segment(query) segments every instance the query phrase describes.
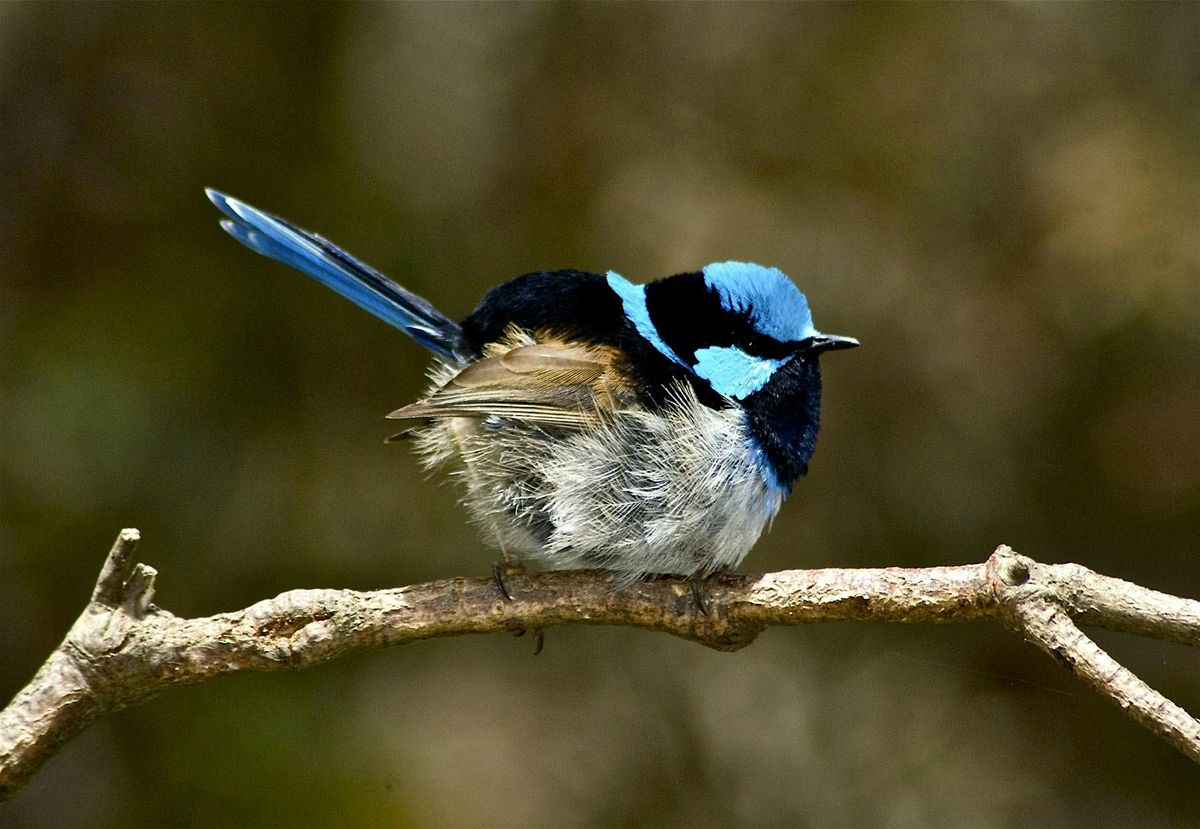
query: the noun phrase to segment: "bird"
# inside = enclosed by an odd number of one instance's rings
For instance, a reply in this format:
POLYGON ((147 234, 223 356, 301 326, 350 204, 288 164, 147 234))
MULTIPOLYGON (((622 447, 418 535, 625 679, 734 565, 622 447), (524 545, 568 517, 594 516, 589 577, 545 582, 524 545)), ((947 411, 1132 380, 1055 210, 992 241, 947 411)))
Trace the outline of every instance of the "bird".
POLYGON ((428 390, 421 399, 387 414, 405 427, 388 440, 410 439, 426 468, 448 467, 462 481, 464 509, 501 553, 506 569, 493 565, 499 590, 511 601, 502 573, 520 572, 528 562, 546 570, 610 570, 618 587, 655 575, 690 579, 701 611, 706 607, 695 584, 737 568, 773 519, 812 458, 820 424, 822 354, 860 345, 856 338, 823 334, 815 328, 806 296, 782 270, 746 262, 724 261, 640 285, 612 271, 550 270, 525 273, 491 289, 460 323, 327 240, 235 198, 209 188, 206 195, 225 216, 220 226, 243 245, 312 277, 406 334, 433 353, 428 390))

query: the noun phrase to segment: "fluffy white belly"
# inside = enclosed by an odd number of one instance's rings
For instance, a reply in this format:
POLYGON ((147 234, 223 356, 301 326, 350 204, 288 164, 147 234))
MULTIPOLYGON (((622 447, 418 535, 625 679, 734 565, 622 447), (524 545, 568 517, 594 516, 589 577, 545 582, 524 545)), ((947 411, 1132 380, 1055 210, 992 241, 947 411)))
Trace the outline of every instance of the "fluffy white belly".
POLYGON ((464 463, 456 472, 466 483, 465 506, 491 539, 504 550, 552 569, 604 568, 630 580, 649 573, 703 575, 739 564, 779 509, 784 493, 764 478, 762 453, 751 442, 742 410, 734 406, 718 410, 701 405, 689 387, 681 386, 670 404, 657 414, 636 408, 617 411, 603 427, 585 430, 548 429, 495 418, 454 418, 430 423, 415 435, 425 464, 438 467, 457 456, 464 463))

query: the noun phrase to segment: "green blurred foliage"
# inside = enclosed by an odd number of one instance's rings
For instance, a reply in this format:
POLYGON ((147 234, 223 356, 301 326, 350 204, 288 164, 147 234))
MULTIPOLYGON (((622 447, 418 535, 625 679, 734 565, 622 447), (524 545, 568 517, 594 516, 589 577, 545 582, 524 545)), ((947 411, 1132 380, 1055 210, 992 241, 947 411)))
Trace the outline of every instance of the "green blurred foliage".
MULTIPOLYGON (((781 266, 807 291, 821 328, 861 337, 864 349, 827 360, 826 427, 811 470, 746 568, 979 562, 1001 541, 1043 560, 1070 560, 1173 593, 1200 596, 1200 8, 1194 4, 712 4, 198 5, 0 4, 0 692, 6 697, 26 681, 80 610, 108 545, 122 525, 142 528, 140 556, 160 569, 159 603, 189 616, 236 608, 292 587, 385 587, 456 574, 484 574, 493 557, 460 516, 451 487, 427 480, 404 449, 383 446, 384 413, 412 399, 423 383, 421 349, 321 287, 241 248, 222 234, 200 188, 212 184, 333 238, 458 316, 492 284, 527 270, 572 266, 647 279, 732 257, 781 266)), ((823 626, 774 632, 732 657, 634 630, 553 630, 536 660, 527 641, 492 638, 424 643, 295 675, 247 676, 186 688, 110 718, 69 746, 0 816, 17 826, 989 826, 1194 825, 1200 804, 1195 768, 1009 633, 985 627, 823 626)), ((1162 691, 1200 711, 1200 656, 1183 648, 1111 635, 1101 641, 1162 691)))

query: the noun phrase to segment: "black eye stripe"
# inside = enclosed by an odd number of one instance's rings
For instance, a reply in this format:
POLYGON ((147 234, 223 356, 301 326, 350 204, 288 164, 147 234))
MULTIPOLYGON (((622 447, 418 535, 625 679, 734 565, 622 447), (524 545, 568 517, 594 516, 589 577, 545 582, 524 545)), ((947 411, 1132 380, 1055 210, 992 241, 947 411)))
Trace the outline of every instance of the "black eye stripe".
POLYGON ((756 330, 747 314, 729 311, 722 306, 719 295, 708 289, 700 272, 677 275, 649 284, 646 289, 646 302, 650 317, 661 337, 681 359, 694 364, 696 350, 711 347, 736 346, 752 356, 780 359, 792 353, 795 348, 756 330))
POLYGON ((794 344, 782 343, 775 339, 756 332, 752 340, 742 345, 743 349, 749 354, 760 357, 775 359, 782 359, 793 353, 795 349, 794 344))

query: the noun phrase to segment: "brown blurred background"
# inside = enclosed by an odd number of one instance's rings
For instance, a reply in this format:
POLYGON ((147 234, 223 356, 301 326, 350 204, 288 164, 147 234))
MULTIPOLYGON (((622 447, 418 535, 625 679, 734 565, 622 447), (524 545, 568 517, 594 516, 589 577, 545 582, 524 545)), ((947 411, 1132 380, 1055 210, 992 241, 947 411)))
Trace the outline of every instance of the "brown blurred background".
MULTIPOLYGON (((158 603, 187 616, 234 609, 293 587, 379 588, 458 574, 484 575, 493 558, 461 518, 451 487, 426 479, 380 418, 420 389, 426 353, 318 284, 247 251, 222 234, 201 188, 211 184, 329 236, 458 317, 492 284, 527 270, 557 267, 617 270, 639 281, 733 257, 780 266, 801 284, 823 329, 861 337, 865 348, 826 361, 825 429, 812 468, 745 569, 980 562, 1001 541, 1042 560, 1069 560, 1180 595, 1200 596, 1200 5, 1026 4, 0 5, 0 697, 16 693, 79 612, 117 529, 142 528, 141 558, 160 568, 158 603)), ((987 626, 827 625, 772 631, 735 656, 636 630, 554 629, 537 659, 528 640, 497 636, 423 643, 292 675, 247 675, 182 689, 104 721, 69 746, 0 816, 14 826, 1184 826, 1200 821, 1198 770, 1010 633, 987 626)), ((1129 637, 1101 634, 1100 642, 1176 701, 1200 712, 1200 653, 1129 637)))

